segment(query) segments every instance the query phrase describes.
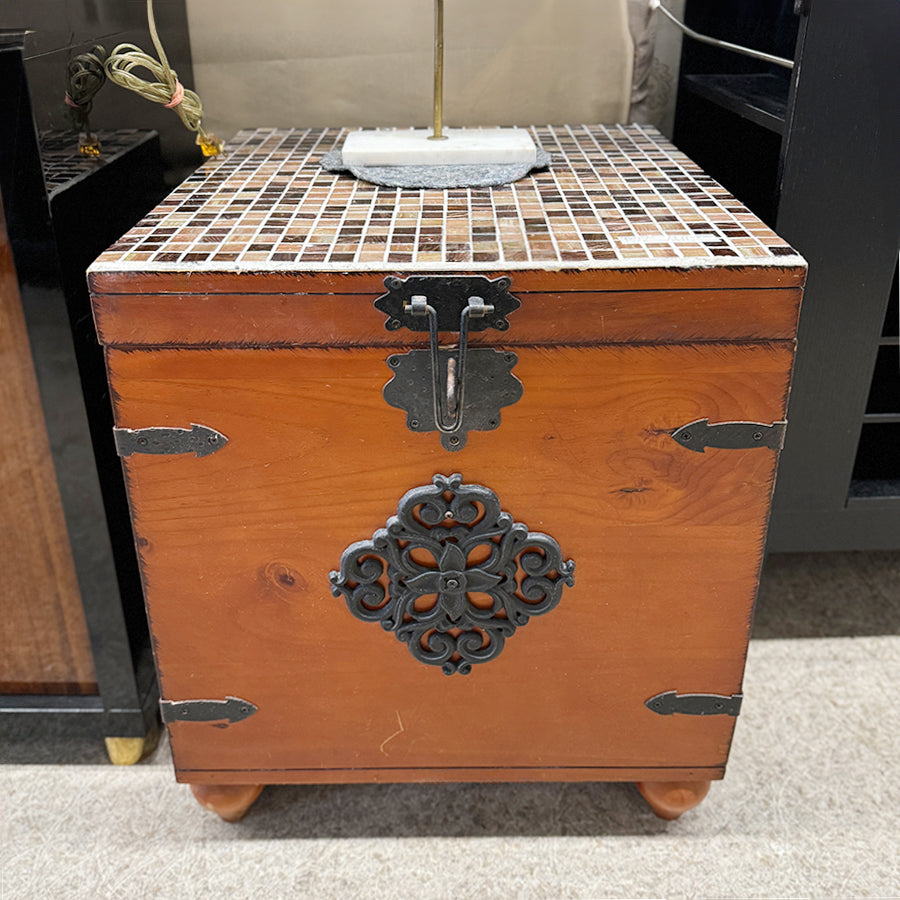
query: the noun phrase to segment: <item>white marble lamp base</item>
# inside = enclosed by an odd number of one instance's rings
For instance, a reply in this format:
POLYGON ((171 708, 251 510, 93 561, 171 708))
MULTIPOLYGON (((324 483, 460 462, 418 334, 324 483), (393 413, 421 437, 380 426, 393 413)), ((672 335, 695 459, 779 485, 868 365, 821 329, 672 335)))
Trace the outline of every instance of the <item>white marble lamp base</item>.
POLYGON ((536 158, 536 148, 530 134, 524 129, 495 128, 489 129, 444 129, 445 139, 437 140, 430 139, 432 132, 428 130, 370 131, 357 131, 349 133, 342 148, 343 161, 346 166, 448 166, 471 165, 534 165, 536 158))

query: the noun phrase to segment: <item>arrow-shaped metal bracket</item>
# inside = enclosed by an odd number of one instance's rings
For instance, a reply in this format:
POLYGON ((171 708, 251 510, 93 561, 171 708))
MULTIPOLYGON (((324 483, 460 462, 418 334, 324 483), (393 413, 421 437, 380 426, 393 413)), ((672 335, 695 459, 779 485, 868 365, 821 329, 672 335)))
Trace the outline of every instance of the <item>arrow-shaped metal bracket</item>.
POLYGON ((228 442, 228 438, 214 429, 205 426, 192 423, 190 429, 180 428, 150 427, 141 429, 113 428, 118 455, 122 457, 139 454, 171 455, 193 453, 197 457, 210 455, 220 449, 228 442))
POLYGON ((252 703, 239 697, 229 696, 223 700, 191 700, 179 701, 161 700, 160 705, 163 721, 169 724, 176 722, 190 722, 227 723, 232 724, 244 720, 258 711, 258 707, 252 703))
POLYGON ((668 691, 656 695, 645 701, 645 706, 653 712, 662 715, 671 715, 676 714, 702 716, 711 715, 724 715, 735 716, 739 714, 742 701, 742 694, 725 695, 709 694, 679 694, 675 691, 668 691))
POLYGON ((684 448, 697 452, 705 452, 705 448, 738 449, 750 449, 758 447, 765 447, 776 450, 782 449, 787 422, 781 421, 768 425, 759 423, 739 421, 710 424, 708 419, 701 419, 675 429, 671 433, 671 437, 684 448))

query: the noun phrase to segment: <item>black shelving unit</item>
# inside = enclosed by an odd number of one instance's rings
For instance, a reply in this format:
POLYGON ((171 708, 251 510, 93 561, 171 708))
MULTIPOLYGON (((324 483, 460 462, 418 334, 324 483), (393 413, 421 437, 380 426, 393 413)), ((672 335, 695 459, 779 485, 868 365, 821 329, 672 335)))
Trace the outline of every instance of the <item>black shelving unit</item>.
POLYGON ((874 503, 879 501, 889 511, 900 493, 900 333, 900 286, 898 282, 898 271, 896 267, 883 328, 879 341, 869 394, 863 416, 859 443, 850 486, 848 506, 862 510, 875 508, 874 503))
POLYGON ((810 264, 800 324, 787 439, 781 462, 769 537, 771 551, 882 549, 900 548, 900 350, 897 333, 897 271, 900 240, 900 120, 891 103, 900 93, 900 58, 894 45, 900 30, 900 6, 892 0, 871 0, 864 11, 838 0, 688 0, 685 21, 696 31, 795 60, 793 72, 684 39, 674 142, 799 250, 810 264))
POLYGON ((120 466, 112 442, 112 417, 100 348, 94 335, 84 272, 89 262, 166 194, 157 133, 129 132, 118 136, 118 153, 110 137, 101 162, 79 160, 76 135, 68 135, 72 151, 71 172, 51 171, 64 157, 49 135, 41 142, 35 127, 25 63, 26 32, 19 30, 0 31, 0 188, 32 355, 96 673, 97 693, 86 695, 0 694, 0 732, 5 754, 13 752, 14 744, 42 736, 65 737, 88 736, 149 741, 158 727, 158 693, 120 466), (54 157, 45 172, 46 155, 54 157))

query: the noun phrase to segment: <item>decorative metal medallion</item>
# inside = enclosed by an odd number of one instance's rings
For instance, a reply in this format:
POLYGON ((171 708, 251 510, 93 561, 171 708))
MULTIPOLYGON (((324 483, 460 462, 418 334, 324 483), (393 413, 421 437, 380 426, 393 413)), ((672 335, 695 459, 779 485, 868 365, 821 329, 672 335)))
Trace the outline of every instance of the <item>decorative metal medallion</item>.
POLYGON ((575 562, 563 559, 559 544, 547 534, 532 532, 501 509, 497 494, 484 486, 463 484, 461 474, 446 475, 434 475, 433 484, 412 489, 400 501, 397 512, 370 540, 352 544, 343 552, 340 571, 330 573, 333 596, 343 596, 352 615, 366 622, 377 622, 406 644, 414 657, 422 663, 442 667, 444 674, 469 673, 473 664, 489 662, 500 654, 507 639, 534 616, 546 614, 558 605, 564 585, 573 586, 575 562))

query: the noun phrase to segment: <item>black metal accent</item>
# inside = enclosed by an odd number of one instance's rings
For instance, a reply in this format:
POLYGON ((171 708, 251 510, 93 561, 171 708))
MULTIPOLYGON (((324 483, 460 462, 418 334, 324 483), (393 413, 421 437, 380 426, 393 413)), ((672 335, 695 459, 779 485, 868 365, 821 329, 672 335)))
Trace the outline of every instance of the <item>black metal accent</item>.
POLYGON ((224 435, 212 428, 192 423, 190 429, 154 427, 133 430, 124 428, 113 428, 117 450, 120 456, 125 457, 136 453, 141 454, 171 455, 193 453, 198 457, 207 456, 221 449, 228 441, 224 435))
POLYGON ((730 422, 710 424, 708 419, 702 419, 677 428, 671 434, 672 438, 685 448, 698 452, 704 452, 706 447, 726 449, 750 449, 756 447, 765 447, 779 451, 783 445, 786 422, 782 421, 770 425, 748 422, 730 422))
MULTIPOLYGON (((518 402, 524 392, 522 384, 511 371, 519 360, 515 353, 487 348, 469 350, 462 404, 454 411, 459 421, 455 428, 442 431, 441 442, 445 449, 455 451, 465 447, 468 430, 483 431, 496 429, 501 423, 500 409, 518 402)), ((428 350, 414 350, 404 354, 395 354, 386 361, 395 375, 384 387, 383 396, 388 405, 407 411, 407 426, 411 431, 426 432, 439 431, 434 400, 435 390, 432 381, 433 358, 428 350)), ((455 355, 453 351, 440 349, 437 354, 439 372, 448 372, 455 355)), ((438 390, 445 396, 458 398, 449 379, 440 378, 438 390)))
POLYGON ((727 715, 735 717, 739 714, 743 697, 742 694, 725 695, 709 694, 679 694, 675 691, 668 691, 656 695, 645 701, 645 706, 651 711, 660 715, 671 715, 676 714, 700 716, 713 715, 727 715))
POLYGON ((563 559, 558 543, 547 534, 532 532, 501 509, 497 495, 485 486, 462 484, 462 475, 434 475, 433 484, 412 489, 400 500, 397 513, 370 540, 353 543, 343 553, 339 571, 329 573, 334 597, 343 596, 352 615, 366 622, 377 622, 407 645, 414 658, 427 665, 440 666, 445 674, 469 674, 472 665, 496 659, 508 639, 533 616, 546 614, 558 605, 564 585, 573 586, 575 562, 563 559), (418 561, 424 555, 430 557, 428 565, 418 561))
POLYGON ((514 355, 488 349, 468 352, 468 335, 471 330, 481 331, 491 327, 501 330, 509 328, 506 316, 520 306, 520 301, 507 292, 512 282, 507 276, 492 280, 482 276, 411 276, 405 280, 390 275, 384 280, 389 292, 375 301, 375 306, 388 315, 387 330, 395 330, 405 326, 412 330, 429 332, 429 351, 412 350, 405 357, 395 356, 388 360, 389 366, 403 370, 404 378, 390 382, 383 393, 387 402, 408 412, 408 426, 411 430, 440 431, 444 449, 459 450, 465 445, 467 430, 489 430, 499 425, 499 409, 521 398, 522 386, 509 372, 517 360, 514 355), (481 387, 499 395, 488 399, 480 397, 475 407, 478 411, 472 420, 472 407, 466 395, 470 379, 469 358, 478 353, 481 387), (439 332, 453 329, 459 333, 459 350, 454 354, 439 348, 439 332))
POLYGON ((412 303, 413 297, 425 297, 437 313, 437 331, 458 331, 462 314, 472 297, 478 297, 494 309, 491 315, 470 319, 468 326, 470 331, 483 331, 488 329, 507 330, 510 326, 505 317, 520 307, 520 301, 509 293, 511 279, 505 276, 492 280, 482 275, 454 275, 428 276, 414 275, 404 279, 394 276, 385 277, 384 283, 388 292, 374 301, 374 306, 389 317, 385 326, 387 330, 396 330, 402 327, 419 332, 430 331, 428 319, 415 311, 412 303))
POLYGON ((160 705, 163 721, 169 724, 176 722, 221 722, 226 721, 231 724, 244 720, 257 712, 259 708, 252 703, 239 697, 229 696, 224 700, 195 700, 177 701, 161 700, 160 705))

